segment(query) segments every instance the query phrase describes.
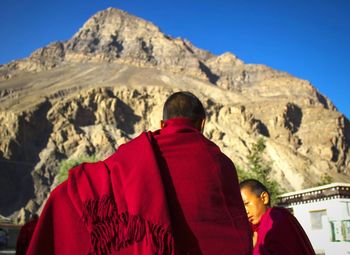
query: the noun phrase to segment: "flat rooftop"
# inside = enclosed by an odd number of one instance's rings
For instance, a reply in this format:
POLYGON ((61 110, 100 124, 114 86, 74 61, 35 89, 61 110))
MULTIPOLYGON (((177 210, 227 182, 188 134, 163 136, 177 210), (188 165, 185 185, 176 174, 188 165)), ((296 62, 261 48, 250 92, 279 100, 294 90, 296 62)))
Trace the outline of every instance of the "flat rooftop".
POLYGON ((350 183, 332 183, 330 184, 324 185, 316 187, 305 189, 293 192, 285 193, 279 196, 278 195, 279 201, 278 205, 283 206, 293 204, 297 204, 314 202, 332 199, 339 198, 350 198, 350 183))

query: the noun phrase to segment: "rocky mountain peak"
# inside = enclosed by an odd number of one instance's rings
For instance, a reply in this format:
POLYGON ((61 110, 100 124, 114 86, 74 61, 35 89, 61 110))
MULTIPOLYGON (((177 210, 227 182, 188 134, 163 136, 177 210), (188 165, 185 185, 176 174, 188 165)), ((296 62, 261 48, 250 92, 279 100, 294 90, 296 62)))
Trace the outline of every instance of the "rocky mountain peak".
POLYGON ((233 54, 229 52, 225 52, 217 57, 216 60, 215 60, 217 64, 226 65, 230 65, 232 67, 234 65, 241 65, 245 63, 233 54))
POLYGON ((215 83, 215 79, 212 79, 212 74, 204 62, 213 57, 209 52, 197 48, 188 41, 180 38, 175 39, 162 33, 158 27, 149 22, 120 10, 111 7, 92 16, 71 39, 65 42, 56 42, 35 51, 29 58, 14 62, 0 67, 0 79, 9 79, 19 71, 38 72, 54 68, 60 66, 64 62, 74 63, 91 62, 97 63, 112 62, 124 63, 140 67, 156 67, 160 69, 179 73, 184 72, 199 79, 208 80, 215 83))
POLYGON ((140 41, 143 38, 149 38, 153 36, 159 36, 160 32, 159 28, 151 23, 134 16, 130 15, 123 11, 113 8, 108 8, 108 9, 97 13, 89 19, 67 44, 68 49, 81 51, 88 50, 87 53, 97 51, 102 51, 108 48, 112 48, 118 52, 123 51, 123 42, 126 40, 134 40, 138 37, 140 41))

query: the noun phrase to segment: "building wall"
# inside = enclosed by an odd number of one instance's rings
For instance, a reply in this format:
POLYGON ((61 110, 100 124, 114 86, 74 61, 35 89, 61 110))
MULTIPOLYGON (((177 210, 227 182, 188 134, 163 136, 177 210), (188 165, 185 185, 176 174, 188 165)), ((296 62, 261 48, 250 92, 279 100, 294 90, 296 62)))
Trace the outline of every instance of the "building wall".
POLYGON ((292 209, 295 217, 296 217, 304 229, 308 236, 317 254, 334 255, 350 255, 350 199, 334 199, 317 201, 287 206, 292 209))

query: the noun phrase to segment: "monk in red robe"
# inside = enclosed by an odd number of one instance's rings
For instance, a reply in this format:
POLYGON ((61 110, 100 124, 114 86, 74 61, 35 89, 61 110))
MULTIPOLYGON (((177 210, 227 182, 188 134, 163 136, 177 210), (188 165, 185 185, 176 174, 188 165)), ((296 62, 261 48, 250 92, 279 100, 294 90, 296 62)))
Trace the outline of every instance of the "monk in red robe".
POLYGON ((253 179, 249 179, 240 183, 241 193, 248 217, 252 227, 253 235, 253 243, 254 247, 253 251, 253 255, 270 255, 274 254, 293 255, 316 255, 307 236, 303 229, 295 217, 285 208, 274 207, 270 208, 270 196, 266 187, 259 181, 253 179))
POLYGON ((68 180, 61 184, 51 193, 43 211, 29 248, 28 254, 192 254, 207 254, 211 255, 226 254, 244 255, 251 254, 251 231, 240 193, 235 167, 229 158, 223 154, 217 146, 202 135, 205 119, 205 111, 200 101, 190 92, 178 92, 171 95, 165 102, 160 130, 153 132, 145 132, 129 142, 120 146, 116 152, 105 160, 95 163, 84 163, 70 170, 68 180))

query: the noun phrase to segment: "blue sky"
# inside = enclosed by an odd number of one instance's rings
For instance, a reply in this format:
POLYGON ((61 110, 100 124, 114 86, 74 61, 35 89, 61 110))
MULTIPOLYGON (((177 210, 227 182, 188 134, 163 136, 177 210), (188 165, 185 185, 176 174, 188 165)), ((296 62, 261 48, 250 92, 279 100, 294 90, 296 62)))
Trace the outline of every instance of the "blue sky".
POLYGON ((308 80, 323 94, 330 99, 340 111, 350 118, 350 88, 350 26, 350 0, 221 0, 178 0, 174 1, 162 0, 46 0, 0 0, 0 29, 1 33, 0 44, 0 63, 3 64, 13 60, 29 56, 31 52, 52 42, 68 40, 83 25, 86 20, 98 11, 111 7, 119 8, 151 22, 160 27, 161 31, 170 36, 186 38, 196 46, 218 55, 228 51, 234 54, 246 63, 255 63, 264 64, 276 69, 285 71, 297 77, 308 80))

